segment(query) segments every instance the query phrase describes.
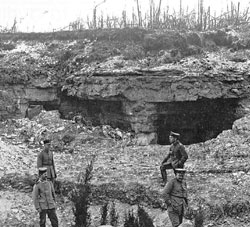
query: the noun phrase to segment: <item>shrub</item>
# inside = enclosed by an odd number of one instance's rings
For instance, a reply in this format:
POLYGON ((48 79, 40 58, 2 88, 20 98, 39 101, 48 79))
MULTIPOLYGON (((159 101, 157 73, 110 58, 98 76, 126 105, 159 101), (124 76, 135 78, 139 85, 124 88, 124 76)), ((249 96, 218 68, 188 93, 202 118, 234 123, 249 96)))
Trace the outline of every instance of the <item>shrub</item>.
POLYGON ((138 45, 132 43, 132 44, 129 45, 129 43, 126 47, 122 52, 122 53, 124 57, 124 59, 129 60, 133 60, 140 59, 145 57, 145 53, 143 52, 145 52, 142 46, 138 45))
POLYGON ((101 211, 101 219, 100 223, 101 225, 105 225, 110 224, 112 226, 117 227, 118 223, 118 219, 119 217, 116 211, 115 207, 115 203, 113 201, 110 207, 108 202, 107 202, 102 206, 101 211), (108 221, 108 217, 109 215, 109 219, 108 221))
POLYGON ((113 227, 117 227, 118 223, 118 219, 119 217, 117 211, 116 213, 115 204, 113 201, 110 209, 110 225, 115 226, 113 227))
POLYGON ((133 211, 129 211, 125 216, 125 218, 124 227, 139 227, 138 222, 136 218, 133 213, 133 211))
POLYGON ((60 53, 59 57, 59 61, 61 62, 65 62, 71 58, 72 58, 74 54, 70 51, 69 50, 65 50, 67 51, 60 53))
POLYGON ((144 209, 142 206, 138 205, 138 221, 139 227, 154 227, 153 222, 153 221, 146 211, 144 209))
POLYGON ((102 206, 101 211, 101 223, 100 224, 102 225, 106 225, 107 223, 108 208, 108 202, 107 202, 102 206))
POLYGON ((14 43, 8 42, 0 42, 0 49, 9 51, 15 49, 16 47, 14 43))
POLYGON ((124 227, 154 227, 153 222, 149 215, 148 214, 144 209, 142 206, 138 205, 137 217, 136 215, 135 217, 132 211, 127 212, 129 213, 125 215, 125 220, 124 227))
POLYGON ((194 227, 202 227, 204 222, 205 216, 204 218, 204 213, 202 209, 203 208, 199 208, 196 214, 195 213, 194 222, 194 227))
POLYGON ((91 200, 91 190, 90 181, 92 177, 92 173, 93 167, 94 158, 93 157, 91 161, 87 166, 85 172, 85 174, 81 171, 78 177, 78 184, 76 184, 70 195, 70 199, 73 203, 73 213, 75 217, 75 227, 89 227, 90 225, 90 214, 88 210, 91 200))

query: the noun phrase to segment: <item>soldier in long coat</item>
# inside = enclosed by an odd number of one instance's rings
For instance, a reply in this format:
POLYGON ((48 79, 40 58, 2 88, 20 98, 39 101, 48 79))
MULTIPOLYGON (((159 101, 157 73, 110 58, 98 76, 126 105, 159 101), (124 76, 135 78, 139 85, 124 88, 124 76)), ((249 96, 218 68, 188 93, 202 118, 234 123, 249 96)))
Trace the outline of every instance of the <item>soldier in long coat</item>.
POLYGON ((42 151, 38 154, 37 161, 37 167, 38 169, 42 167, 46 167, 47 169, 47 178, 54 183, 54 181, 57 176, 56 174, 54 160, 52 151, 50 149, 51 140, 47 139, 43 141, 44 145, 44 147, 42 151))
POLYGON ((43 168, 39 168, 39 178, 35 185, 34 184, 32 195, 35 208, 39 213, 40 219, 40 227, 45 227, 46 225, 46 216, 47 214, 49 218, 53 227, 58 227, 58 220, 56 212, 55 191, 53 185, 51 181, 47 179, 47 168, 45 167, 41 167, 43 168))
POLYGON ((168 210, 168 214, 171 221, 173 227, 177 227, 181 224, 183 220, 184 210, 187 206, 188 205, 187 190, 186 182, 184 181, 184 177, 186 170, 177 168, 176 170, 175 168, 175 173, 176 177, 168 182, 164 188, 162 192, 162 196, 167 206, 168 210))
POLYGON ((160 168, 161 173, 164 186, 167 181, 167 175, 166 170, 169 169, 183 168, 184 166, 184 164, 188 158, 188 156, 184 146, 180 143, 179 139, 180 135, 179 133, 171 132, 170 131, 169 140, 171 144, 170 149, 170 150, 166 157, 162 162, 160 168))

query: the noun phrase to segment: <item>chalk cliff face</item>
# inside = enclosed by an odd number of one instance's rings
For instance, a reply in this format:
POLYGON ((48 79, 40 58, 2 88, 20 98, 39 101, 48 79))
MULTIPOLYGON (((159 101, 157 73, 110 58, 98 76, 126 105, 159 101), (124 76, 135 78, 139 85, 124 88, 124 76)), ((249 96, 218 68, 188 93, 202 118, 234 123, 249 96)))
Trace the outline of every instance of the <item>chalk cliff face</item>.
MULTIPOLYGON (((135 71, 133 73, 121 72, 102 72, 94 73, 90 78, 83 75, 71 77, 66 79, 66 83, 62 89, 69 96, 76 97, 80 100, 99 100, 99 111, 109 124, 118 121, 122 117, 135 133, 146 133, 155 138, 151 133, 157 133, 157 130, 162 130, 167 134, 170 129, 182 130, 184 126, 190 134, 194 134, 194 131, 201 130, 199 125, 204 121, 208 120, 209 117, 202 118, 201 116, 206 114, 211 117, 210 122, 218 125, 223 124, 228 124, 232 119, 240 117, 243 111, 236 113, 238 109, 243 110, 240 101, 247 98, 249 94, 249 84, 246 77, 228 72, 227 74, 220 73, 214 75, 214 72, 192 73, 181 71, 181 64, 178 69, 180 70, 159 68, 155 69, 135 71), (114 107, 109 114, 105 109, 105 102, 114 107), (186 118, 182 125, 177 122, 171 122, 178 116, 179 120, 186 118), (163 130, 158 122, 165 121, 165 126, 169 130, 163 130), (120 106, 116 105, 113 103, 120 103, 120 106), (115 113, 119 113, 116 117, 115 113), (111 114, 112 117, 107 117, 111 114), (187 105, 189 109, 187 112, 187 105)), ((162 138, 163 144, 166 139, 162 138)), ((189 137, 185 140, 188 144, 188 139, 189 137)), ((213 134, 217 132, 209 132, 213 134)))
MULTIPOLYGON (((104 33, 89 31, 77 34, 71 33, 72 37, 68 37, 70 33, 51 35, 56 37, 43 36, 38 39, 27 33, 25 42, 23 37, 16 35, 17 41, 10 41, 10 37, 3 35, 1 46, 0 91, 2 105, 0 112, 1 120, 11 117, 31 117, 39 110, 38 105, 47 110, 59 109, 63 118, 71 118, 76 114, 95 125, 106 124, 135 132, 139 144, 157 143, 166 144, 169 131, 174 130, 180 132, 184 143, 192 143, 206 140, 215 136, 223 130, 231 127, 234 120, 238 119, 248 112, 249 86, 249 68, 248 59, 238 47, 240 39, 229 32, 212 32, 204 34, 168 32, 151 32, 137 29, 116 31, 112 30, 108 33, 104 33), (221 48, 222 44, 227 46, 221 48)), ((244 54, 248 47, 244 46, 244 54)))
POLYGON ((62 91, 67 91, 68 96, 73 96, 81 98, 108 100, 127 100, 133 102, 145 102, 149 103, 172 102, 195 101, 200 99, 237 98, 243 98, 248 96, 249 85, 248 76, 238 75, 231 72, 220 72, 216 74, 212 71, 206 71, 202 73, 190 73, 184 70, 181 65, 178 65, 179 70, 169 68, 167 69, 162 67, 157 69, 134 71, 133 73, 129 72, 96 72, 89 77, 84 75, 72 76, 66 79, 65 84, 62 89, 62 91))

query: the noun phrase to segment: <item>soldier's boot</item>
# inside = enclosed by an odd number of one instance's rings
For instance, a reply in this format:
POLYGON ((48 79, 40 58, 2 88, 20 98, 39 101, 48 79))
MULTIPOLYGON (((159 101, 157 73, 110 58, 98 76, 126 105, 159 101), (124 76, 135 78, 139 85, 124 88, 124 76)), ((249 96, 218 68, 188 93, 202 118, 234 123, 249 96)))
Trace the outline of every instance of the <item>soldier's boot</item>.
POLYGON ((161 172, 163 183, 166 183, 167 181, 167 175, 166 170, 161 168, 161 172))

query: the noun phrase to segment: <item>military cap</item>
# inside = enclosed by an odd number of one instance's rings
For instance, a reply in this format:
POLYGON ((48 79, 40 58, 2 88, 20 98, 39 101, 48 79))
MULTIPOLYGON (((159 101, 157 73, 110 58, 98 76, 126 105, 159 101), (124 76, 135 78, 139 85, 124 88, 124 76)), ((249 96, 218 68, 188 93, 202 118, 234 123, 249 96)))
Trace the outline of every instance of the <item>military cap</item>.
POLYGON ((178 133, 172 132, 171 130, 170 135, 171 136, 172 136, 176 138, 179 138, 180 136, 180 134, 178 133))
POLYGON ((46 172, 47 171, 47 167, 40 167, 38 168, 39 174, 42 174, 46 172))
POLYGON ((181 168, 177 168, 173 170, 175 171, 173 172, 178 173, 186 173, 186 169, 181 168))

